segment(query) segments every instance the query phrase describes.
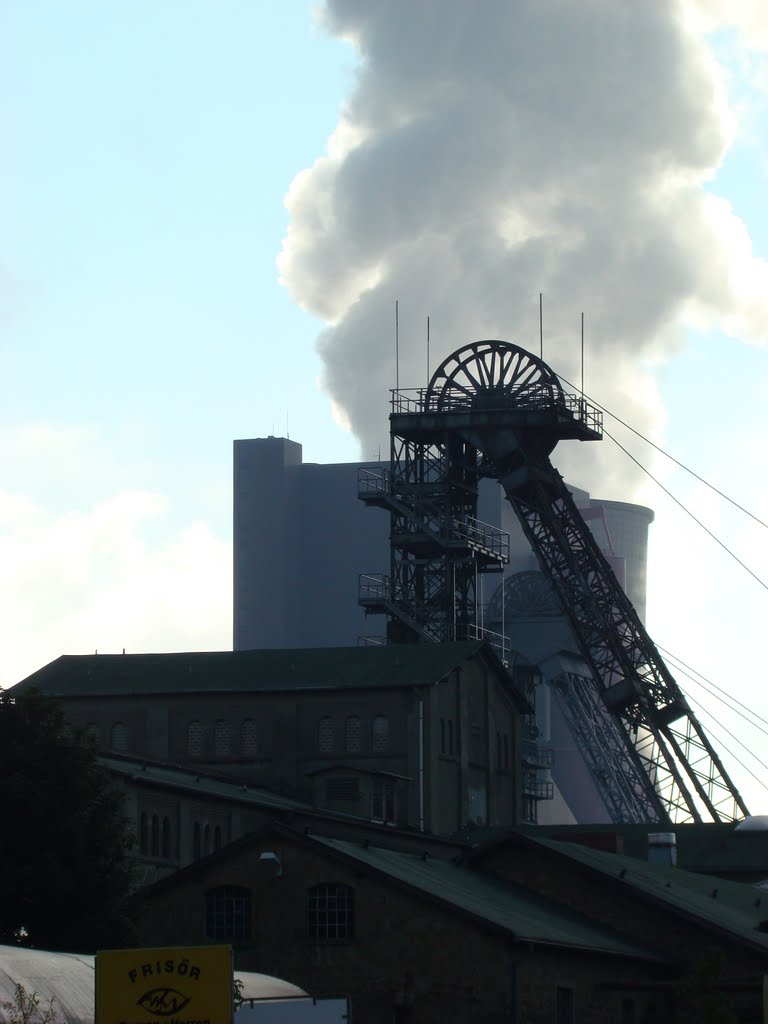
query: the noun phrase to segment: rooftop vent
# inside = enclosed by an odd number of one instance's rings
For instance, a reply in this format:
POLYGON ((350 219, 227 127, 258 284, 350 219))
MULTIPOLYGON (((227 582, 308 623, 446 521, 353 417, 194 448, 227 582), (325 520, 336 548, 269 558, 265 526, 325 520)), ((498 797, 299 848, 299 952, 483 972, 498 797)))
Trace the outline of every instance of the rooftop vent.
POLYGON ((648 833, 648 863, 659 864, 669 866, 677 866, 677 860, 676 837, 675 833, 648 833))

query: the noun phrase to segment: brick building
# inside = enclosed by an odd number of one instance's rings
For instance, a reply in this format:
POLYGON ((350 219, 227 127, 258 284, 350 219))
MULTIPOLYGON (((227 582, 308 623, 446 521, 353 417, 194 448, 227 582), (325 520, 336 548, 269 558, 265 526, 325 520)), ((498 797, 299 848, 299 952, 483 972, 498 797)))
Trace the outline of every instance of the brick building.
POLYGON ((64 656, 17 684, 14 694, 35 688, 59 699, 70 722, 88 731, 125 792, 144 863, 166 870, 184 865, 238 838, 269 812, 316 808, 343 816, 445 836, 469 825, 517 825, 522 814, 521 716, 531 710, 516 679, 481 642, 457 644, 141 655, 64 656))
POLYGON ((518 833, 485 844, 450 848, 369 828, 340 837, 297 820, 292 826, 273 825, 156 884, 150 890, 144 926, 146 942, 232 942, 239 967, 278 974, 319 997, 349 996, 354 1021, 378 1022, 515 1021, 532 1024, 641 1024, 704 1019, 762 1021, 762 978, 768 966, 768 935, 763 929, 763 896, 753 888, 563 843, 536 840, 518 833))
POLYGON ((459 1022, 524 1020, 529 1022, 570 1020, 567 1008, 579 1009, 578 1021, 618 1021, 629 991, 637 997, 640 1011, 650 1002, 641 991, 647 983, 665 984, 672 975, 669 965, 651 950, 523 888, 461 866, 411 842, 409 850, 393 850, 382 836, 339 839, 282 828, 249 837, 155 885, 149 892, 144 938, 147 943, 225 941, 234 943, 238 968, 258 968, 291 980, 319 998, 349 996, 353 1020, 369 1022, 459 1022), (620 992, 600 989, 606 978, 622 978, 628 988, 620 992))

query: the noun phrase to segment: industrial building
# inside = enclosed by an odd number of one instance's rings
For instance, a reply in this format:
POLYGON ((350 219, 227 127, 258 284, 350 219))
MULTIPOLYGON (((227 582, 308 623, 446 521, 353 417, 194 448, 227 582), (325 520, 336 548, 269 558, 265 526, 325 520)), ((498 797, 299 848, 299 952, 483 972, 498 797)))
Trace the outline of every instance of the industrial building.
MULTIPOLYGON (((358 599, 359 575, 379 571, 389 563, 389 517, 380 511, 368 509, 359 497, 358 483, 361 472, 383 473, 390 463, 378 462, 322 464, 302 462, 302 444, 288 438, 271 436, 266 438, 235 440, 233 450, 233 649, 240 650, 267 648, 349 646, 376 630, 358 599)), ((588 492, 568 484, 574 499, 640 616, 645 615, 648 529, 654 518, 652 510, 636 504, 593 498, 588 492)), ((489 478, 481 481, 478 518, 510 535, 510 560, 504 571, 505 580, 520 571, 538 570, 536 559, 498 482, 489 478)), ((495 592, 484 595, 489 603, 495 592)))
POLYGON ((328 467, 323 487, 324 467, 303 467, 300 446, 281 437, 235 442, 234 494, 235 582, 235 648, 270 646, 278 635, 287 644, 334 643, 357 628, 358 642, 426 644, 481 638, 493 646, 503 662, 518 652, 537 664, 543 685, 527 738, 557 741, 567 756, 552 761, 541 748, 522 766, 527 782, 526 820, 660 821, 733 820, 747 809, 643 624, 647 530, 653 513, 627 504, 578 501, 548 458, 560 440, 596 441, 602 437, 602 414, 579 395, 568 394, 544 361, 505 341, 470 343, 444 359, 425 388, 392 392, 389 463, 328 467), (356 494, 367 506, 387 512, 389 558, 382 559, 384 529, 367 526, 352 502, 356 494), (384 630, 371 636, 355 605, 366 614, 384 617, 384 630), (548 815, 537 806, 551 794, 558 797, 548 815), (363 557, 380 564, 366 569, 363 557))
POLYGON ((522 821, 522 718, 532 710, 524 694, 531 666, 503 667, 486 643, 468 642, 430 647, 416 645, 143 655, 63 656, 16 685, 15 694, 37 691, 58 698, 70 723, 88 732, 129 799, 126 806, 149 877, 182 867, 242 837, 269 813, 324 811, 350 821, 369 822, 447 837, 469 827, 511 827, 522 821))
MULTIPOLYGON (((235 650, 345 646, 385 632, 380 617, 369 615, 359 601, 361 577, 380 570, 389 563, 390 519, 382 510, 367 508, 359 496, 359 478, 386 473, 388 462, 328 464, 303 463, 301 444, 287 438, 269 437, 234 441, 233 516, 234 563, 233 644, 235 650)), ((505 631, 516 654, 539 666, 543 685, 536 693, 538 747, 535 776, 528 776, 529 801, 526 820, 544 823, 609 822, 612 815, 594 784, 575 737, 561 710, 562 698, 551 688, 562 675, 589 676, 572 634, 498 481, 486 478, 480 482, 478 519, 509 535, 509 560, 483 596, 483 619, 491 632, 505 631)), ((576 503, 616 575, 641 615, 645 614, 648 531, 654 512, 640 505, 594 498, 587 491, 568 485, 576 503)))
POLYGON ((418 394, 393 394, 390 462, 328 467, 303 467, 300 446, 282 437, 235 443, 235 651, 59 658, 17 686, 57 696, 70 722, 87 730, 124 794, 137 839, 146 899, 141 925, 148 944, 232 943, 239 969, 267 970, 320 997, 350 996, 350 1013, 373 1022, 505 1020, 597 1024, 699 1019, 713 1007, 742 1022, 761 1019, 768 950, 763 902, 765 834, 735 825, 747 809, 641 622, 648 510, 573 495, 548 459, 559 440, 599 440, 601 419, 582 397, 567 395, 544 362, 506 342, 479 342, 450 355, 418 394), (682 827, 684 859, 726 877, 714 878, 639 859, 673 848, 672 829, 682 827), (589 829, 525 827, 548 819, 589 822, 589 829), (371 637, 365 614, 383 619, 383 628, 371 637))

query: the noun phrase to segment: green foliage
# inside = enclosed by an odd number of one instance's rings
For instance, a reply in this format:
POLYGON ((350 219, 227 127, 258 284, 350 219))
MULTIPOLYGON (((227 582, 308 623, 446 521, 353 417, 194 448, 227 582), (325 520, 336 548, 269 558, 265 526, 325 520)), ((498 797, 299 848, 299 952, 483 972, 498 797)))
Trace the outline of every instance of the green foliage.
POLYGON ((29 994, 23 985, 17 982, 15 986, 14 999, 2 1002, 0 1006, 3 1010, 8 1024, 56 1024, 57 1019, 54 1007, 55 998, 51 999, 47 1007, 41 1008, 39 996, 34 992, 29 994))
POLYGON ((86 952, 129 944, 134 940, 128 909, 128 896, 131 886, 130 834, 122 811, 122 797, 113 789, 88 739, 67 729, 61 709, 51 698, 33 693, 14 699, 12 693, 0 691, 0 914, 0 944, 27 944, 38 948, 86 952))

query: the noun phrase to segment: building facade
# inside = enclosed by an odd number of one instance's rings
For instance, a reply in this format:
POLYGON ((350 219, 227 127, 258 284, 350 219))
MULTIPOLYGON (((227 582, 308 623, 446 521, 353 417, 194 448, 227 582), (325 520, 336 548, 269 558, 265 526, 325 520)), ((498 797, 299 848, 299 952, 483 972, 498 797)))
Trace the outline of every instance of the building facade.
MULTIPOLYGON (((277 647, 318 647, 356 644, 361 636, 384 632, 358 605, 359 574, 384 571, 389 564, 389 515, 378 509, 367 508, 358 498, 358 474, 360 470, 382 471, 388 463, 307 464, 302 461, 302 445, 284 437, 235 440, 233 459, 234 618, 233 645, 235 650, 277 647)), ((571 486, 575 500, 617 576, 640 615, 644 616, 648 529, 654 512, 639 505, 591 498, 587 492, 571 486)), ((510 561, 505 576, 539 568, 500 485, 491 479, 481 481, 478 518, 510 534, 510 561)), ((490 604, 494 594, 487 593, 484 600, 490 604)))
POLYGON ((316 808, 355 820, 446 836, 470 825, 514 825, 521 821, 523 795, 521 773, 521 716, 531 711, 514 677, 485 644, 472 642, 431 646, 369 647, 304 650, 61 657, 16 686, 15 693, 35 688, 60 700, 70 723, 87 731, 127 788, 133 786, 131 812, 141 847, 157 855, 174 853, 180 865, 240 837, 260 811, 316 808), (180 794, 197 785, 200 801, 184 803, 180 794), (119 758, 146 765, 120 771, 119 758))

